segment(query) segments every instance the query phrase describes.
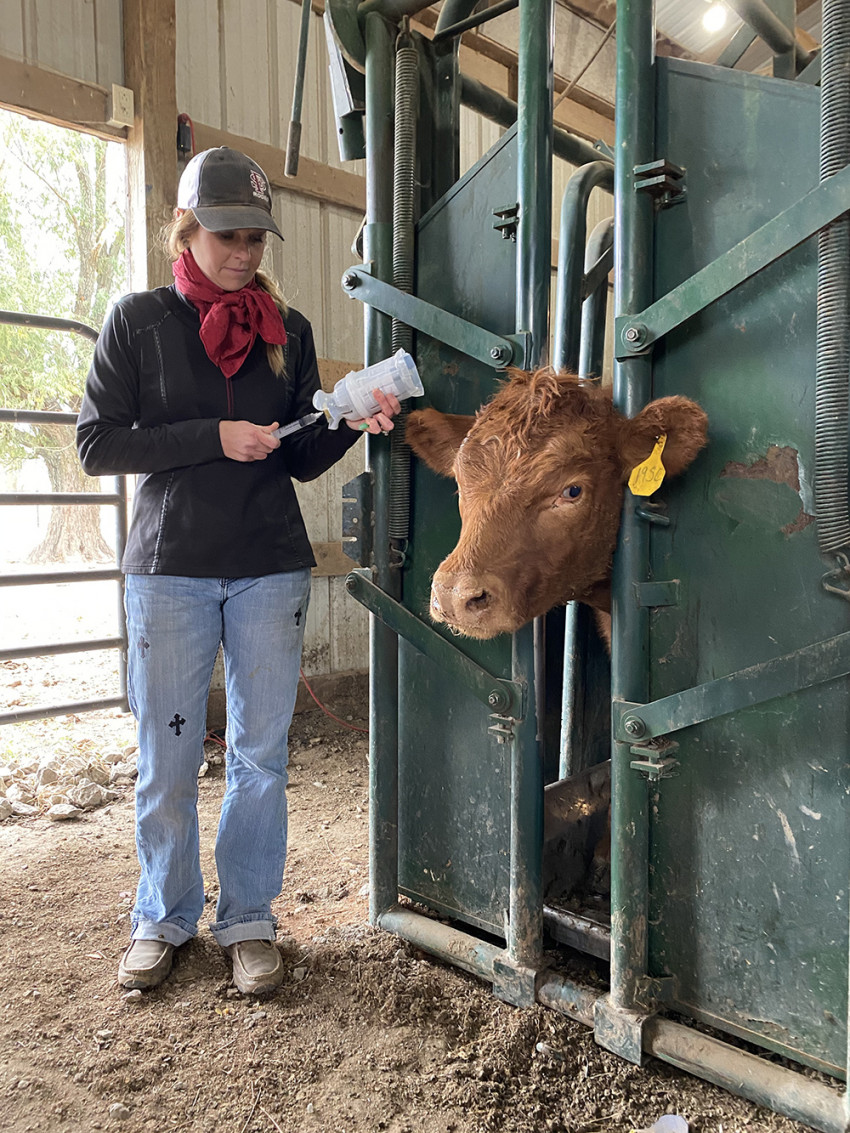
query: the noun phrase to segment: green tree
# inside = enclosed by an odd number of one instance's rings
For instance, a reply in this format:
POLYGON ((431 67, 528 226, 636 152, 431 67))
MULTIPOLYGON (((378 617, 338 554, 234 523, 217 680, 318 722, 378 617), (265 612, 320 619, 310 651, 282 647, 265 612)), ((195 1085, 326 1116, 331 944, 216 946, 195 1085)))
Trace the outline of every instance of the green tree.
MULTIPOLYGON (((0 309, 75 319, 99 330, 109 301, 126 289, 127 275, 124 234, 125 202, 123 155, 109 157, 116 144, 0 110, 0 309)), ((0 398, 4 407, 78 413, 92 352, 92 343, 76 334, 0 325, 0 398)), ((86 477, 79 466, 71 426, 40 423, 32 426, 0 425, 0 464, 13 471, 32 458, 44 460, 52 491, 98 491, 100 482, 86 477)), ((101 534, 99 507, 53 507, 46 535, 30 556, 31 562, 61 562, 72 556, 99 562, 112 556, 101 534)))

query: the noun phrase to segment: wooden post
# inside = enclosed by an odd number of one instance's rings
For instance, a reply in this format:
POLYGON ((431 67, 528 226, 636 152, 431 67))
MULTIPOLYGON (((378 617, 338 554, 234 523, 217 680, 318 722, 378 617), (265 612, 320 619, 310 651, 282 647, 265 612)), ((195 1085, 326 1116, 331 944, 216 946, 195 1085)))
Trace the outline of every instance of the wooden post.
POLYGON ((171 283, 173 279, 170 266, 159 245, 158 238, 163 225, 170 219, 176 200, 178 173, 176 139, 177 123, 176 76, 176 25, 175 0, 123 0, 124 57, 125 85, 134 91, 134 126, 128 131, 128 179, 130 203, 128 227, 128 241, 133 287, 139 289, 171 283))

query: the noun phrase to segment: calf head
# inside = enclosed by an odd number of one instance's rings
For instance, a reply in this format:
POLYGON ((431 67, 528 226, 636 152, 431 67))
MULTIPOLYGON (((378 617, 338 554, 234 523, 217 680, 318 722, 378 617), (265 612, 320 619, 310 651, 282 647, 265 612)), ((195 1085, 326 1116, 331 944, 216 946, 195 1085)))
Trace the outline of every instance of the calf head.
POLYGON ((430 611, 432 618, 465 635, 482 639, 515 630, 558 604, 577 599, 603 612, 610 609, 610 569, 619 527, 624 491, 632 470, 650 455, 660 435, 666 434, 663 462, 667 476, 682 472, 706 443, 707 416, 695 402, 683 397, 666 397, 650 403, 635 418, 627 419, 615 410, 607 391, 547 368, 533 373, 515 371, 493 400, 472 417, 444 414, 430 408, 409 415, 406 436, 412 450, 437 473, 456 478, 462 527, 458 545, 438 567, 433 579, 430 611))

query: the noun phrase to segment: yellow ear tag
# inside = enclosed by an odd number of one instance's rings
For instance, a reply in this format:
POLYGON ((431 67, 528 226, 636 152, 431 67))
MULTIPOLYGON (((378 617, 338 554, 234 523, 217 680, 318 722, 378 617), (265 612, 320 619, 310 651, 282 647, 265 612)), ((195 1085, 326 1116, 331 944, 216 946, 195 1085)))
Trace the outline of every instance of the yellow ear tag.
POLYGON ((632 470, 628 483, 629 488, 634 495, 641 496, 648 496, 654 493, 661 485, 665 476, 665 469, 661 459, 661 455, 665 446, 667 435, 662 433, 657 439, 654 448, 649 456, 632 470))

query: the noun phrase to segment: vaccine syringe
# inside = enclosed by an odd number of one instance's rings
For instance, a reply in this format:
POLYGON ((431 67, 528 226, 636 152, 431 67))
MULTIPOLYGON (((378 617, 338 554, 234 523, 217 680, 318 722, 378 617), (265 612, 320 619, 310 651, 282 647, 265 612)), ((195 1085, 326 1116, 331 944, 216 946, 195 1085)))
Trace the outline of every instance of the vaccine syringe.
POLYGON ((272 436, 280 439, 310 426, 326 415, 321 410, 320 411, 308 414, 291 423, 274 430, 272 436))

